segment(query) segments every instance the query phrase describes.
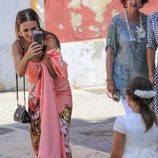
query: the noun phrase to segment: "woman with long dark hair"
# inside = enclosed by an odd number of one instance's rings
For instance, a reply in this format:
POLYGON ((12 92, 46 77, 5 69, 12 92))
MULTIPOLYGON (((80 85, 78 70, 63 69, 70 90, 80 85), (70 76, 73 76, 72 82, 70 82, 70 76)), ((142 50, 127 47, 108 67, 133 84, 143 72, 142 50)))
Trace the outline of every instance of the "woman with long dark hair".
POLYGON ((13 42, 12 49, 16 73, 21 77, 26 74, 30 87, 29 93, 28 108, 32 120, 30 126, 31 141, 35 157, 42 158, 71 158, 71 152, 69 142, 69 138, 70 124, 72 108, 72 98, 71 91, 68 79, 67 68, 67 63, 64 61, 60 52, 60 43, 56 35, 52 33, 46 31, 41 28, 39 18, 36 12, 32 9, 28 8, 20 11, 17 14, 15 24, 15 30, 17 39, 13 42), (34 35, 35 31, 40 32, 42 36, 42 40, 40 44, 33 40, 34 35))

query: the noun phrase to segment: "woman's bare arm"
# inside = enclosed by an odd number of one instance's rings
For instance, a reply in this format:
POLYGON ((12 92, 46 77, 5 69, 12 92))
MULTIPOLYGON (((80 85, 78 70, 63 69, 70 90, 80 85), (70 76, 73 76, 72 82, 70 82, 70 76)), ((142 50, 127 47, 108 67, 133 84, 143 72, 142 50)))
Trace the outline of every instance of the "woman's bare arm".
POLYGON ((24 53, 21 46, 18 41, 15 41, 12 46, 12 50, 14 61, 15 68, 16 72, 18 75, 19 76, 21 77, 25 75, 27 67, 29 61, 35 59, 40 55, 42 47, 35 42, 32 43, 29 47, 26 53, 24 55, 24 53))
MULTIPOLYGON (((53 68, 50 60, 48 56, 47 57, 47 53, 44 58, 44 60, 47 66, 49 72, 51 76, 55 78, 56 76, 57 78, 57 74, 53 68)), ((47 39, 46 37, 47 50, 56 49, 58 48, 56 42, 54 38, 50 37, 48 37, 47 39)))
POLYGON ((23 77, 21 76, 25 75, 27 66, 28 65, 28 61, 29 61, 27 57, 23 57, 23 51, 19 43, 18 42, 14 42, 12 46, 12 50, 14 62, 16 73, 19 75, 17 76, 23 77))

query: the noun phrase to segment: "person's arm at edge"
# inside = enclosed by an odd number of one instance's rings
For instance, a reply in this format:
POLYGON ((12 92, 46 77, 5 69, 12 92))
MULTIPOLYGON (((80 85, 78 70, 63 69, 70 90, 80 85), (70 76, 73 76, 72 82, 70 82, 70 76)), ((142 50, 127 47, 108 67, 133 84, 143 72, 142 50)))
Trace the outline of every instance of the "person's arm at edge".
POLYGON ((155 53, 153 48, 148 48, 147 51, 147 59, 148 69, 149 73, 148 74, 149 79, 153 84, 154 80, 154 75, 155 61, 155 53))
POLYGON ((124 152, 125 140, 125 134, 120 133, 116 131, 114 131, 113 140, 111 153, 109 158, 122 158, 123 152, 124 152))

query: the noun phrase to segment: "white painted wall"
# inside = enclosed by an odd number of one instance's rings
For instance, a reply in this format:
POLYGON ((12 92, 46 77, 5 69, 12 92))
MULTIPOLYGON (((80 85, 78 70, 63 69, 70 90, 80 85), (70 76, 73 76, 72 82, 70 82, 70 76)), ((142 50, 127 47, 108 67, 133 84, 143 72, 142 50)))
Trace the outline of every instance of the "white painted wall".
POLYGON ((12 57, 11 49, 11 45, 15 38, 14 29, 14 25, 16 14, 19 10, 30 7, 30 0, 5 0, 0 2, 0 23, 1 27, 0 32, 0 91, 6 90, 10 90, 14 89, 15 85, 15 78, 14 67, 12 57))
POLYGON ((76 42, 68 43, 62 43, 62 52, 64 60, 69 64, 68 68, 69 74, 69 79, 72 86, 82 87, 83 86, 92 86, 103 85, 105 82, 105 40, 101 39, 97 39, 99 40, 93 40, 76 42))
MULTIPOLYGON (((62 53, 65 60, 69 65, 68 69, 69 73, 69 78, 71 85, 75 87, 90 86, 103 85, 105 81, 105 53, 104 49, 105 45, 105 41, 102 39, 97 39, 99 40, 82 41, 78 42, 66 43, 62 43, 62 53)), ((16 14, 19 10, 30 7, 30 0, 5 0, 0 6, 0 22, 1 26, 0 33, 0 51, 1 49, 0 56, 0 91, 4 91, 11 90, 15 89, 15 75, 13 62, 11 50, 11 45, 12 43, 15 39, 14 29, 14 25, 16 14)), ((40 13, 39 13, 42 17, 42 4, 43 6, 42 0, 40 0, 40 13)), ((22 83, 20 81, 20 87, 22 87, 22 83)))

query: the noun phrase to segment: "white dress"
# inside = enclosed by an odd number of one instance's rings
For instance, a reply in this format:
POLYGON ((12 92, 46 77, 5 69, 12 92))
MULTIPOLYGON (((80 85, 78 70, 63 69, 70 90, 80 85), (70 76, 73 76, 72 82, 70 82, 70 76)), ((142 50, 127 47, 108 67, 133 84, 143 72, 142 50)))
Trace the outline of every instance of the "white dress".
POLYGON ((140 114, 131 112, 133 113, 126 114, 128 115, 118 117, 115 122, 114 125, 113 130, 126 135, 125 146, 124 152, 122 158, 158 158, 158 128, 154 123, 153 127, 146 132, 144 132, 145 130, 145 126, 140 114))

